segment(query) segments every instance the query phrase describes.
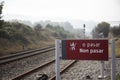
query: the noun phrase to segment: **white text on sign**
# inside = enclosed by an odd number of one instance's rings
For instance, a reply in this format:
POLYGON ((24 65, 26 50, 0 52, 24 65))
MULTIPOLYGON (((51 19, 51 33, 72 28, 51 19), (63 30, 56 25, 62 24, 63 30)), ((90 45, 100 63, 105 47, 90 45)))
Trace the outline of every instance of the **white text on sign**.
POLYGON ((83 42, 82 47, 88 47, 86 48, 93 47, 99 47, 100 45, 100 43, 84 43, 83 42))
POLYGON ((103 53, 105 51, 102 49, 86 49, 80 48, 79 51, 81 53, 91 53, 89 54, 98 53, 103 53))

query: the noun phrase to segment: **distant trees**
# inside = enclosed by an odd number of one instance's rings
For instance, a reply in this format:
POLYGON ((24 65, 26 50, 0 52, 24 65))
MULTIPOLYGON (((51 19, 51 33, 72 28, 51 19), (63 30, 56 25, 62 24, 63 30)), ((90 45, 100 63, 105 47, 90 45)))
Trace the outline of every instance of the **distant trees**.
POLYGON ((53 26, 49 24, 47 24, 46 27, 46 29, 53 29, 53 26))
POLYGON ((108 37, 109 30, 110 28, 110 24, 106 22, 102 22, 98 24, 92 31, 92 36, 94 37, 98 37, 98 35, 102 33, 104 36, 104 37, 108 37))
POLYGON ((120 36, 120 23, 119 26, 117 26, 111 27, 110 31, 113 35, 115 37, 120 36))
POLYGON ((64 28, 58 25, 54 26, 53 26, 49 24, 47 24, 46 27, 46 29, 51 31, 52 32, 52 36, 59 38, 69 38, 73 37, 73 34, 65 30, 64 29, 64 28))
POLYGON ((42 28, 41 24, 37 23, 34 28, 35 31, 41 31, 42 29, 42 28))
POLYGON ((4 2, 0 2, 0 27, 1 29, 3 22, 4 24, 4 20, 2 20, 2 11, 4 2))
POLYGON ((30 40, 28 39, 32 39, 32 41, 39 40, 37 41, 42 40, 46 40, 50 38, 51 37, 55 37, 68 38, 66 37, 70 36, 69 32, 65 31, 63 27, 50 25, 51 24, 46 25, 46 27, 43 31, 42 28, 43 30, 43 26, 39 23, 36 24, 33 28, 23 23, 21 23, 18 21, 9 22, 2 20, 2 11, 4 2, 0 2, 0 38, 6 39, 12 42, 20 42, 24 44, 26 44, 30 43, 30 40))

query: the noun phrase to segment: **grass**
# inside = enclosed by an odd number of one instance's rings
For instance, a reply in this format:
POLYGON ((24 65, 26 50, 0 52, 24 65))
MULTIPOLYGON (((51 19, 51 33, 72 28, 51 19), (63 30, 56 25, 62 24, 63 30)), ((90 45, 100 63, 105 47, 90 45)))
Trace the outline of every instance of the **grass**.
POLYGON ((117 74, 116 79, 119 80, 120 80, 120 74, 117 74))
POLYGON ((49 45, 53 45, 54 44, 54 40, 43 41, 39 41, 36 43, 31 42, 30 44, 25 46, 23 50, 23 44, 17 43, 14 42, 14 43, 9 42, 8 40, 4 39, 2 40, 1 38, 0 42, 1 46, 0 44, 0 56, 5 56, 6 55, 13 54, 20 51, 32 49, 44 47, 49 45))
POLYGON ((116 57, 119 57, 120 59, 120 37, 119 39, 116 43, 115 49, 116 48, 115 50, 116 52, 116 57))
MULTIPOLYGON (((118 41, 116 41, 115 46, 115 50, 116 54, 115 54, 117 58, 120 58, 120 37, 118 41)), ((109 45, 109 55, 111 55, 111 45, 109 45)))
MULTIPOLYGON (((120 80, 120 74, 117 74, 116 76, 116 80, 120 80)), ((111 77, 109 76, 105 79, 107 80, 111 80, 111 77)))
POLYGON ((120 58, 120 48, 118 46, 116 49, 116 57, 120 58))

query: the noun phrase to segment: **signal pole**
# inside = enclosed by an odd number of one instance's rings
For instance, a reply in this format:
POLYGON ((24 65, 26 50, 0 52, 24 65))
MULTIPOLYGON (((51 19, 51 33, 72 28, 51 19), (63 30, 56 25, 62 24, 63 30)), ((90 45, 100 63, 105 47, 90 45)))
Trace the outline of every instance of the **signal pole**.
POLYGON ((83 24, 83 28, 84 38, 85 40, 85 24, 83 24))

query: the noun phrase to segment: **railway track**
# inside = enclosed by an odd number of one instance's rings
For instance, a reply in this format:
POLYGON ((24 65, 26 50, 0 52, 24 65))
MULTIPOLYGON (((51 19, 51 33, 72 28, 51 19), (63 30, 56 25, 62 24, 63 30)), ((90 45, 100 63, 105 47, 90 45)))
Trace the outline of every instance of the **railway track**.
POLYGON ((41 54, 47 52, 54 50, 56 49, 52 46, 47 46, 49 47, 46 47, 38 49, 30 50, 21 52, 14 54, 1 57, 0 58, 0 65, 4 64, 15 61, 21 59, 35 55, 41 54))
MULTIPOLYGON (((25 72, 26 73, 20 73, 22 74, 18 75, 11 79, 12 80, 19 80, 33 73, 35 73, 35 72, 40 70, 40 69, 50 65, 50 64, 54 63, 55 65, 55 60, 55 59, 48 62, 44 63, 41 65, 35 68, 25 72)), ((61 75, 63 73, 75 63, 77 61, 73 60, 75 61, 70 61, 69 64, 65 65, 65 67, 62 67, 60 73, 61 75)), ((55 80, 56 76, 55 73, 53 76, 48 79, 49 80, 55 80)), ((55 72, 55 71, 54 70, 54 72, 55 72)))
MULTIPOLYGON (((39 49, 31 50, 23 52, 21 52, 11 55, 0 57, 0 65, 5 64, 6 66, 6 63, 11 63, 11 62, 25 58, 39 54, 44 53, 55 50, 56 49, 52 46, 53 47, 50 46, 48 47, 47 47, 39 49)), ((47 61, 41 65, 34 67, 31 69, 25 71, 21 71, 21 73, 18 73, 18 75, 12 77, 12 75, 10 79, 9 77, 8 79, 13 80, 19 80, 24 77, 33 73, 38 70, 40 70, 40 69, 45 67, 46 66, 50 67, 48 66, 52 63, 54 63, 55 65, 54 61, 55 63, 55 60, 49 60, 47 63, 47 61)), ((53 73, 56 71, 52 71, 53 73)), ((17 67, 16 68, 17 70, 17 67)))
MULTIPOLYGON (((60 74, 62 74, 63 73, 75 63, 78 62, 74 60, 72 61, 60 70, 60 74)), ((48 80, 55 80, 56 79, 56 75, 54 75, 48 80)))
POLYGON ((46 66, 48 66, 52 63, 56 61, 54 60, 56 59, 52 60, 48 62, 44 63, 41 65, 35 68, 25 72, 26 73, 21 73, 21 74, 16 76, 13 78, 11 79, 14 80, 19 80, 24 77, 31 74, 40 69, 46 66))
MULTIPOLYGON (((48 47, 47 47, 39 49, 29 51, 21 52, 17 54, 11 55, 12 56, 1 57, 0 60, 1 63, 0 64, 3 64, 14 61, 24 58, 29 57, 35 55, 39 56, 36 54, 39 54, 47 52, 54 50, 55 50, 55 48, 50 46, 48 47)), ((22 72, 15 76, 9 79, 12 80, 20 80, 22 78, 27 76, 28 75, 32 74, 37 71, 39 71, 42 67, 44 69, 45 66, 48 66, 48 68, 50 64, 55 62, 55 60, 49 60, 47 61, 41 65, 37 66, 38 67, 33 67, 33 68, 22 72)), ((61 74, 65 72, 66 70, 67 69, 71 67, 75 62, 78 62, 76 61, 71 61, 71 63, 70 61, 68 65, 65 65, 65 67, 61 68, 60 74, 61 72, 61 74)), ((49 76, 49 80, 55 80, 56 76, 55 74, 50 77, 49 76)))
MULTIPOLYGON (((32 51, 34 50, 30 51, 20 53, 22 54, 19 53, 15 55, 8 56, 6 57, 0 58, 1 61, 2 59, 1 64, 3 64, 13 61, 28 57, 34 55, 47 52, 55 49, 53 48, 55 47, 50 48, 52 47, 48 47, 46 48, 40 49, 36 51, 37 50, 32 51), (27 52, 28 52, 28 53, 27 54, 27 52), (28 54, 29 53, 31 54, 28 54), (33 55, 33 53, 34 53, 34 54, 33 55)), ((33 73, 38 70, 41 70, 39 69, 46 67, 44 66, 49 66, 50 64, 55 62, 55 59, 44 63, 43 64, 36 67, 34 67, 31 69, 24 72, 24 71, 21 73, 20 73, 14 77, 11 78, 11 80, 19 80, 24 77, 33 73)), ((66 71, 64 70, 71 66, 74 62, 71 62, 70 64, 63 68, 62 69, 61 73, 64 71, 66 71)), ((55 74, 52 78, 49 79, 52 80, 55 78, 55 74)))

